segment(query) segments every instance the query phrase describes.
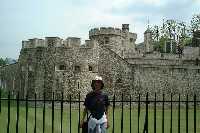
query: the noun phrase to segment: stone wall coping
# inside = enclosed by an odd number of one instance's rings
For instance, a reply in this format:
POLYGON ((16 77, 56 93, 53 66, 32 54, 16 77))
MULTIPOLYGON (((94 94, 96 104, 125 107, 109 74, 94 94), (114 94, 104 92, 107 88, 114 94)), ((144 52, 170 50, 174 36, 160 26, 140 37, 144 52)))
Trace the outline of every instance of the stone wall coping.
POLYGON ((110 27, 101 27, 99 28, 94 28, 89 31, 89 36, 102 35, 104 34, 109 35, 109 34, 121 36, 122 34, 122 30, 118 28, 110 27))

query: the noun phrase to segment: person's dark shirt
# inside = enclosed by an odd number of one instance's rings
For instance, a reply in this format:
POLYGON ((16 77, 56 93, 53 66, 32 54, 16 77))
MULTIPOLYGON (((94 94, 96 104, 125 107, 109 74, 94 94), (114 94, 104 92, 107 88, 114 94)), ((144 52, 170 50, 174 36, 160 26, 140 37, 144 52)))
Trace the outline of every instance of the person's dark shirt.
POLYGON ((84 103, 85 107, 91 112, 92 117, 96 118, 97 120, 101 118, 106 110, 106 109, 110 104, 108 98, 108 96, 107 95, 102 93, 103 92, 96 92, 95 91, 88 93, 86 96, 86 98, 84 103))

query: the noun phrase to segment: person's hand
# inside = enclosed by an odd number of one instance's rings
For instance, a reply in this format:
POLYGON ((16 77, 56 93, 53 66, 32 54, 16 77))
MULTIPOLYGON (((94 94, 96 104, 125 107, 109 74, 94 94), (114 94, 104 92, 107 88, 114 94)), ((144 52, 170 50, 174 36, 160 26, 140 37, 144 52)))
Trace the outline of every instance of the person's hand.
POLYGON ((80 122, 79 128, 82 128, 83 126, 84 121, 82 119, 80 122))
POLYGON ((107 130, 110 126, 109 122, 107 120, 106 125, 107 130))

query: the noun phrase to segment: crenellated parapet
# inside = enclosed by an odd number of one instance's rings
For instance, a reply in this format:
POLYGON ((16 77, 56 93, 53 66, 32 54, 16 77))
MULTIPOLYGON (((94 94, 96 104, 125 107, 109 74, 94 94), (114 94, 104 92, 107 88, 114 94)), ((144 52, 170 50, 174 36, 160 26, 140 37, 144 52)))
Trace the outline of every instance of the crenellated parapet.
POLYGON ((45 37, 45 39, 40 39, 36 38, 25 40, 22 41, 22 49, 33 48, 42 47, 46 48, 44 47, 64 47, 69 48, 76 47, 80 47, 81 43, 81 39, 77 37, 69 37, 66 39, 65 40, 58 37, 45 37))
POLYGON ((93 36, 104 35, 112 35, 121 36, 122 34, 122 30, 118 28, 108 27, 102 27, 98 28, 94 28, 89 31, 89 37, 93 36))
POLYGON ((45 47, 45 40, 44 39, 32 38, 34 39, 30 39, 27 41, 23 40, 22 43, 22 49, 27 48, 32 48, 41 47, 45 47))

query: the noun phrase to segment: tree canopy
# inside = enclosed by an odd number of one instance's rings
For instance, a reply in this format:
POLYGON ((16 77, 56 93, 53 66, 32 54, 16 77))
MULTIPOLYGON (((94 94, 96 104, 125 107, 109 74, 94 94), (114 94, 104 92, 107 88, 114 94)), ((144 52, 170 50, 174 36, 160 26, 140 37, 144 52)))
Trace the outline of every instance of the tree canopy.
POLYGON ((190 46, 192 42, 192 36, 194 31, 199 30, 200 30, 200 14, 194 14, 188 26, 186 23, 186 22, 181 21, 172 19, 164 20, 163 21, 162 25, 155 25, 150 28, 150 29, 152 32, 152 36, 154 48, 156 50, 162 52, 164 48, 165 42, 170 40, 176 43, 178 47, 178 45, 180 45, 184 46, 188 45, 190 46))

